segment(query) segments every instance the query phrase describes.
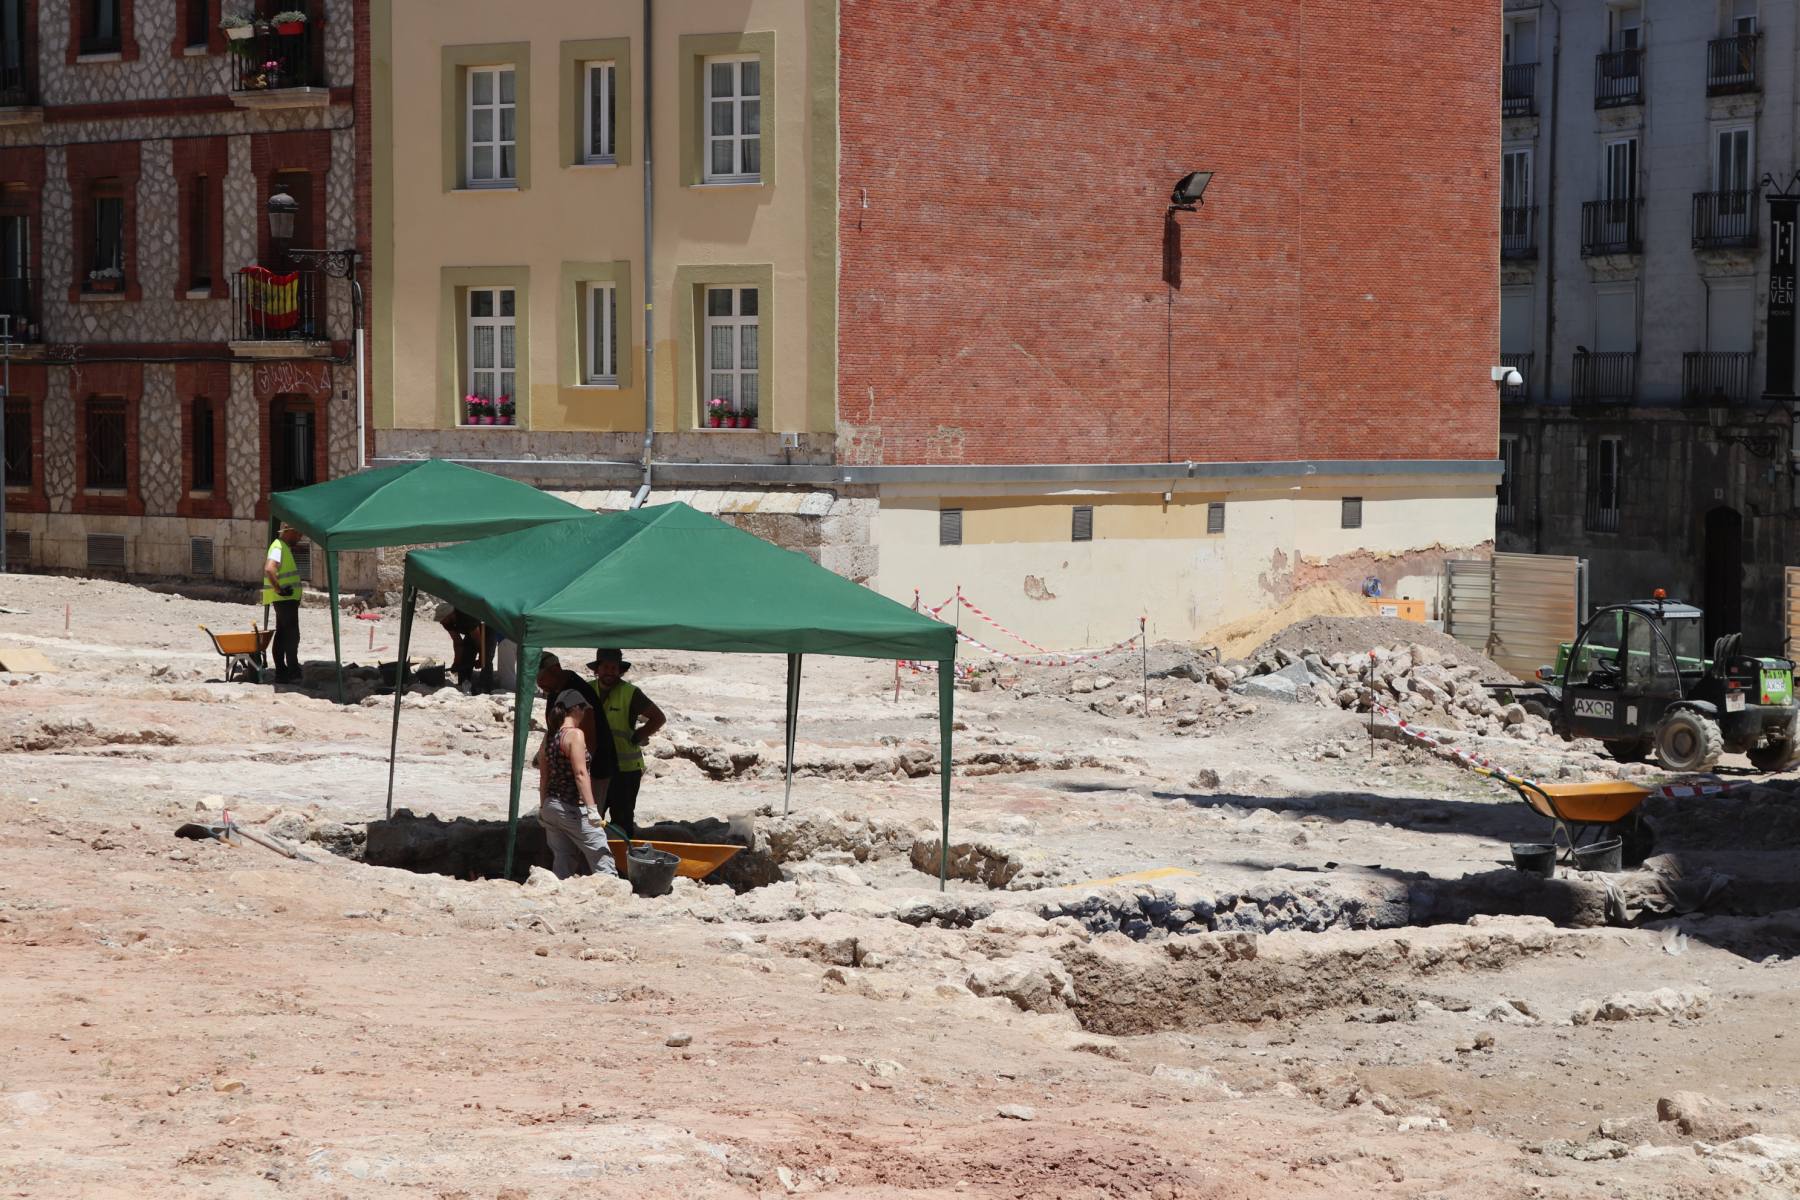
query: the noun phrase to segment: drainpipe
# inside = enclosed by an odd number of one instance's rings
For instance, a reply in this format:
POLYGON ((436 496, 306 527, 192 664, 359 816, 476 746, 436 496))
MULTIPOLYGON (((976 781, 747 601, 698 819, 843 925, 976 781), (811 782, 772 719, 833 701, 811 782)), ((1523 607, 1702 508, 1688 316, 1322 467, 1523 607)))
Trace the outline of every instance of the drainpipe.
POLYGON ((642 456, 643 481, 631 504, 634 509, 642 506, 651 491, 654 448, 654 324, 653 307, 654 285, 653 254, 653 124, 652 119, 653 85, 652 0, 643 0, 642 71, 641 149, 644 199, 643 228, 644 422, 645 426, 642 456))

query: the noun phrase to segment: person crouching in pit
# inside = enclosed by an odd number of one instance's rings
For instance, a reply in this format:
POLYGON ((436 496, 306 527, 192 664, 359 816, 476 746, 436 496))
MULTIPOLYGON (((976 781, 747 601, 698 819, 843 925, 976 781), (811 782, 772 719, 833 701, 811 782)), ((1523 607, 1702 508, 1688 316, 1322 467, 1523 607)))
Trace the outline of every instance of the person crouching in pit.
POLYGON ((554 698, 561 715, 560 725, 548 733, 538 758, 540 765, 540 822, 553 857, 553 871, 560 880, 576 874, 616 874, 595 794, 605 795, 607 777, 595 778, 590 775, 589 758, 597 731, 594 710, 582 693, 570 688, 554 698))

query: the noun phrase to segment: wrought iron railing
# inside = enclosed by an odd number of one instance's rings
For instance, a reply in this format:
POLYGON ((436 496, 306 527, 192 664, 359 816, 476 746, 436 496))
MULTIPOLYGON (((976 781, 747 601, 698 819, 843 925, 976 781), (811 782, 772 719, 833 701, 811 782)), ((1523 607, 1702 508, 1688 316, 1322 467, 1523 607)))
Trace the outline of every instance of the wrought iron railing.
POLYGON ((1504 500, 1497 502, 1496 515, 1496 528, 1509 529, 1516 527, 1517 517, 1517 504, 1504 500))
POLYGON ((42 339, 39 318, 37 281, 27 277, 0 277, 0 312, 9 318, 10 339, 14 342, 35 343, 42 339))
POLYGON ((1620 527, 1620 510, 1616 507, 1605 507, 1600 500, 1590 498, 1586 506, 1584 525, 1585 530, 1589 532, 1617 532, 1620 527))
POLYGON ((1643 56, 1641 50, 1633 48, 1600 53, 1596 58, 1595 73, 1595 105, 1597 109, 1637 104, 1642 102, 1642 74, 1643 56))
POLYGON ((1536 63, 1505 64, 1502 69, 1502 113, 1504 117, 1522 117, 1535 115, 1535 93, 1536 63))
POLYGON ((309 271, 270 272, 257 267, 240 269, 232 275, 233 341, 326 340, 320 301, 321 290, 317 273, 309 271))
POLYGON ((1517 370, 1521 377, 1521 383, 1514 385, 1502 384, 1501 389, 1501 397, 1504 402, 1528 402, 1531 398, 1531 386, 1534 357, 1533 353, 1503 353, 1500 357, 1502 366, 1517 370))
POLYGON ((1637 387, 1637 353, 1629 352, 1576 352, 1573 363, 1573 400, 1577 405, 1600 404, 1627 404, 1635 398, 1637 387))
POLYGON ((1503 206, 1501 210, 1501 253, 1503 258, 1512 259, 1534 258, 1537 254, 1536 221, 1536 206, 1503 206))
POLYGON ((1699 249, 1755 248, 1758 241, 1759 215, 1759 189, 1697 193, 1693 194, 1692 245, 1699 249))
POLYGON ((1721 95, 1747 93, 1759 91, 1758 66, 1760 34, 1742 34, 1709 41, 1707 48, 1707 91, 1709 95, 1721 95))
POLYGON ((1753 354, 1748 352, 1690 352, 1683 355, 1682 390, 1683 403, 1694 405, 1722 405, 1743 403, 1750 398, 1752 383, 1753 354))
POLYGON ((315 26, 309 22, 300 26, 300 32, 289 34, 280 33, 275 26, 260 27, 250 38, 232 40, 229 44, 235 57, 236 72, 233 90, 243 92, 324 86, 315 69, 315 26))
POLYGON ((1584 202, 1582 210, 1582 232, 1581 253, 1585 256, 1640 253, 1642 249, 1643 199, 1639 197, 1584 202))
MULTIPOLYGON (((31 92, 29 79, 24 65, 0 66, 0 107, 18 107, 31 104, 33 99, 31 92)), ((0 57, 10 57, 14 56, 0 48, 0 57)))

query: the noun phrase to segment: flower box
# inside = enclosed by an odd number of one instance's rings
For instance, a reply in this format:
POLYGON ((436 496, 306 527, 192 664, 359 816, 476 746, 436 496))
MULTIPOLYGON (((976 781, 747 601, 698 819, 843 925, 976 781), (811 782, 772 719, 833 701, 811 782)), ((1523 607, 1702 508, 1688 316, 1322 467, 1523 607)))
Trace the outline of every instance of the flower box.
POLYGON ((124 282, 121 277, 102 277, 98 278, 90 277, 86 284, 86 290, 91 292, 116 293, 123 290, 124 282))
POLYGON ((225 36, 231 40, 246 40, 254 35, 255 29, 253 25, 247 23, 239 25, 229 25, 224 27, 225 36))
POLYGON ((296 36, 304 33, 306 23, 298 21, 275 22, 274 29, 277 34, 288 36, 296 36))

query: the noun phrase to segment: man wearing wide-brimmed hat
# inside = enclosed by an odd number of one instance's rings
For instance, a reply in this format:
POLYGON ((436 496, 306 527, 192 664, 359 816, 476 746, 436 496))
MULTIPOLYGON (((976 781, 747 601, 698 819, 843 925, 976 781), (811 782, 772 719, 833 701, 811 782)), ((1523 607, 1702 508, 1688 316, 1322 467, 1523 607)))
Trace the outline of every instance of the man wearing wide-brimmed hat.
POLYGON ((612 733, 619 764, 608 785, 606 801, 609 822, 621 828, 628 838, 635 835, 635 809, 644 771, 643 745, 666 723, 666 715, 639 689, 622 678, 632 665, 617 648, 602 648, 588 665, 595 673, 603 720, 612 733))

